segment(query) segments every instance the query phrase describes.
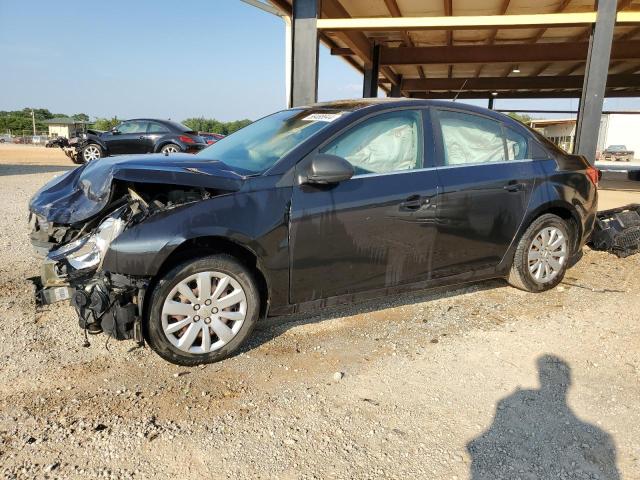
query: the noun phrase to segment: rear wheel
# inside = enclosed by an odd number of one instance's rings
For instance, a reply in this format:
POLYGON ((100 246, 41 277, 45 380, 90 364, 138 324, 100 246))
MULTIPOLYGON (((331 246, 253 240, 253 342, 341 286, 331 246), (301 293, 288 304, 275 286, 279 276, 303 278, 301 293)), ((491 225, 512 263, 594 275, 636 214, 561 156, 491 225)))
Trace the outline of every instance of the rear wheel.
POLYGON ((259 315, 260 298, 252 272, 232 256, 222 254, 209 256, 178 265, 161 279, 152 294, 146 328, 147 338, 152 348, 163 358, 172 363, 188 366, 218 361, 234 353, 251 334, 259 315))
POLYGON ((175 144, 171 143, 165 145, 161 148, 161 152, 164 153, 176 153, 181 151, 179 146, 175 144))
POLYGON ((517 246, 508 280, 511 285, 529 292, 541 292, 551 289, 561 282, 565 274, 571 254, 571 246, 573 245, 572 230, 564 220, 554 214, 544 214, 535 220, 524 233, 517 246))

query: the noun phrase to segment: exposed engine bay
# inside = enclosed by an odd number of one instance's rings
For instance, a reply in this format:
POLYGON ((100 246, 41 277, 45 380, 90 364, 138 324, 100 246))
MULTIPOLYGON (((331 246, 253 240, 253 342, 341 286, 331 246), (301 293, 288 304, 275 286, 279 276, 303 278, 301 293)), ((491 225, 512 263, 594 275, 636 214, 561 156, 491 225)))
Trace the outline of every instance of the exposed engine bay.
POLYGON ((167 185, 143 184, 118 184, 114 190, 114 201, 110 203, 105 216, 98 216, 83 225, 64 226, 46 222, 32 212, 30 220, 32 227, 31 239, 34 244, 42 245, 40 252, 46 254, 41 279, 43 288, 39 293, 39 301, 44 305, 69 298, 78 314, 81 327, 91 333, 105 332, 112 337, 120 340, 133 338, 141 342, 140 321, 144 292, 148 285, 147 279, 138 279, 101 271, 102 261, 109 245, 121 232, 157 213, 189 203, 210 198, 211 194, 207 189, 167 189, 167 185))
POLYGON ((111 244, 122 232, 160 213, 238 189, 241 177, 232 172, 220 170, 219 162, 203 162, 187 165, 169 161, 162 155, 163 164, 160 169, 152 155, 135 163, 122 159, 99 159, 55 178, 41 189, 31 200, 29 217, 31 243, 39 256, 44 257, 37 300, 41 305, 69 299, 78 313, 80 326, 87 333, 106 333, 117 340, 132 339, 142 343, 141 323, 145 292, 149 285, 149 278, 137 278, 106 271, 101 267, 111 244), (181 184, 164 182, 170 179, 181 184))

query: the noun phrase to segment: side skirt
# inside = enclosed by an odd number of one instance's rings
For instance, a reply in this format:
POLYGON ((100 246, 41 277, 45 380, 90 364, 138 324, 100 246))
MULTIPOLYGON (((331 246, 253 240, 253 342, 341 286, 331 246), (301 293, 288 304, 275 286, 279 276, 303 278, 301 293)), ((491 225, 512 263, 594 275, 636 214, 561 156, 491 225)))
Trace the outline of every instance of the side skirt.
POLYGON ((499 272, 494 268, 478 271, 470 272, 432 280, 422 281, 410 284, 406 284, 361 292, 336 296, 295 304, 280 306, 272 306, 268 313, 269 317, 302 313, 313 312, 328 307, 354 303, 401 294, 414 291, 435 289, 439 287, 460 285, 498 278, 504 278, 504 274, 499 272))

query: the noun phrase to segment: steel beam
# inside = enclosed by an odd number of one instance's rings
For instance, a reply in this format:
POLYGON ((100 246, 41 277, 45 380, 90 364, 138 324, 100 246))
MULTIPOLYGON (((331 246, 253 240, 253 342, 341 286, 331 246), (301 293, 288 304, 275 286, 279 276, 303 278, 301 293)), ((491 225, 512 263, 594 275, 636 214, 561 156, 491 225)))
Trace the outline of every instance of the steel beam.
POLYGON ((318 6, 318 0, 293 0, 292 29, 292 55, 291 78, 291 99, 290 103, 292 107, 306 105, 317 102, 318 77, 318 32, 317 28, 318 6))
MULTIPOLYGON (((580 89, 583 85, 584 77, 580 75, 572 75, 570 76, 511 77, 486 77, 452 78, 402 79, 402 91, 458 90, 463 88, 467 90, 488 90, 493 91, 502 89, 507 90, 530 89, 580 89)), ((618 74, 608 76, 607 86, 611 88, 615 87, 619 88, 626 87, 634 88, 640 86, 640 75, 626 74, 627 75, 618 74)))
MULTIPOLYGON (((501 99, 525 99, 554 98, 580 98, 581 90, 557 90, 553 91, 524 91, 506 92, 500 91, 496 98, 501 99)), ((435 99, 453 99, 454 97, 468 99, 487 99, 487 91, 465 91, 461 92, 453 91, 447 92, 416 92, 409 94, 410 98, 435 99)), ((629 98, 640 97, 640 86, 639 88, 620 90, 609 90, 605 91, 605 97, 618 98, 629 98)))
POLYGON ((597 7, 597 20, 591 31, 586 66, 577 122, 574 151, 578 154, 583 155, 593 164, 595 160, 596 151, 604 99, 613 40, 613 35, 616 19, 616 2, 609 0, 599 0, 597 7))
POLYGON ((377 98, 379 70, 379 58, 380 46, 375 44, 372 48, 371 57, 371 65, 365 67, 363 79, 363 98, 377 98))
MULTIPOLYGON (((589 42, 573 42, 569 43, 510 44, 486 45, 468 45, 425 47, 381 47, 380 60, 381 65, 410 65, 480 63, 513 63, 567 61, 582 61, 586 58, 589 47, 589 42)), ((614 42, 611 51, 611 58, 616 60, 633 59, 640 59, 640 40, 629 40, 614 42)))
POLYGON ((396 85, 392 85, 389 95, 391 97, 397 98, 402 97, 402 93, 401 86, 402 79, 400 77, 400 82, 396 85))

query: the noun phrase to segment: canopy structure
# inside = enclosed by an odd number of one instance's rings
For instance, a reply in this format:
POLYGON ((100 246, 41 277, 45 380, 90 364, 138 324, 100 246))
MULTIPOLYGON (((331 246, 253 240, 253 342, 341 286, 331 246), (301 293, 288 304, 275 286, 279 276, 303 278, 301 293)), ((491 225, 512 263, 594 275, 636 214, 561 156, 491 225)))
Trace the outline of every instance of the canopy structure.
POLYGON ((290 101, 293 106, 315 102, 317 96, 318 62, 318 41, 363 73, 363 97, 376 96, 379 87, 390 96, 449 99, 458 98, 485 98, 491 109, 494 98, 580 98, 576 151, 594 161, 596 141, 604 97, 640 97, 640 0, 482 0, 270 0, 271 4, 291 17, 292 41, 290 101))

